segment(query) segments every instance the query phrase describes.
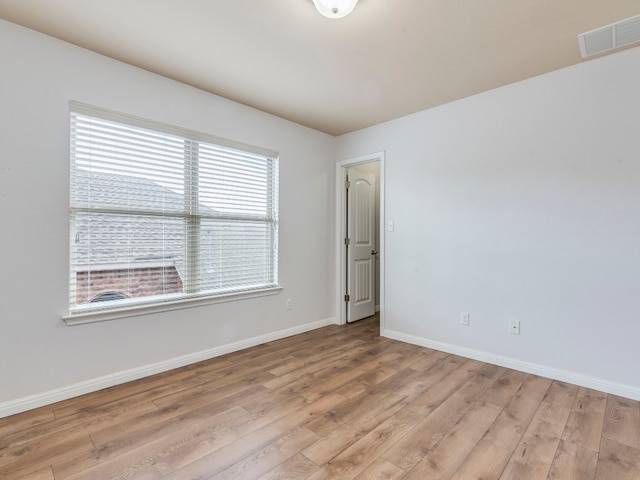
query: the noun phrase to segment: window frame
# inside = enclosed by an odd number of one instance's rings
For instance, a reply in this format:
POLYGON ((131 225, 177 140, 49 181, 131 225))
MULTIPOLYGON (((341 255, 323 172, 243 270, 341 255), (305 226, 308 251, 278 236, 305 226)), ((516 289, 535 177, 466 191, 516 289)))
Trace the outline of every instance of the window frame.
MULTIPOLYGON (((214 136, 96 107, 71 100, 69 104, 70 119, 77 114, 179 137, 185 141, 184 171, 185 185, 184 197, 192 198, 193 191, 201 187, 198 177, 198 159, 193 149, 186 148, 187 145, 195 146, 202 142, 212 146, 226 148, 264 157, 268 161, 267 191, 272 203, 272 208, 267 216, 256 215, 255 221, 271 225, 272 233, 270 263, 272 283, 254 288, 229 288, 225 291, 199 290, 194 285, 194 278, 201 278, 197 272, 206 261, 201 257, 199 232, 203 219, 220 220, 220 215, 210 216, 198 211, 197 204, 194 212, 192 200, 188 211, 178 217, 185 219, 185 279, 182 293, 148 296, 118 301, 91 303, 73 306, 72 295, 76 294, 75 279, 77 270, 73 255, 75 234, 74 227, 74 214, 85 212, 105 213, 108 209, 78 207, 70 199, 69 313, 61 318, 69 325, 73 325, 200 306, 277 294, 282 290, 278 282, 278 179, 279 175, 278 168, 279 157, 277 152, 214 136)), ((69 153, 71 174, 75 175, 76 154, 72 149, 73 141, 71 128, 69 153)), ((153 215, 153 211, 144 212, 136 208, 120 212, 127 215, 153 215)), ((227 220, 247 220, 247 215, 239 217, 232 215, 221 215, 227 220)), ((72 177, 70 193, 76 184, 72 177)))

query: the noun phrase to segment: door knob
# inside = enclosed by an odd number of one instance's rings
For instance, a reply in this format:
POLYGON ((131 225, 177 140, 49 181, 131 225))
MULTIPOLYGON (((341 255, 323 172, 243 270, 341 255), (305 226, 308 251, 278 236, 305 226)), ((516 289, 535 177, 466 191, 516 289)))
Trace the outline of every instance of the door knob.
POLYGON ((376 255, 378 254, 377 250, 373 249, 375 250, 371 250, 371 255, 376 255))

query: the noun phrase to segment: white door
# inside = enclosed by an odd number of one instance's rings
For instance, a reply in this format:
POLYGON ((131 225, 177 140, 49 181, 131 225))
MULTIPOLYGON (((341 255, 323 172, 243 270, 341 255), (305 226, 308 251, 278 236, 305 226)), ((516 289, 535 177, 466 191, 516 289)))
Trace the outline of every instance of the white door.
POLYGON ((373 315, 375 311, 375 257, 376 253, 375 238, 375 175, 359 171, 355 168, 350 168, 348 174, 347 205, 347 287, 347 321, 352 322, 373 315))

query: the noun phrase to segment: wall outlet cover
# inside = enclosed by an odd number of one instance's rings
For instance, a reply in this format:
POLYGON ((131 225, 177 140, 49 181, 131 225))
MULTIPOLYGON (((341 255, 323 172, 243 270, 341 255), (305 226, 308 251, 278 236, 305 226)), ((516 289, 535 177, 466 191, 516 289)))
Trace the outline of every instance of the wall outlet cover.
POLYGON ((509 332, 512 334, 516 335, 520 335, 520 321, 518 320, 510 320, 509 323, 509 332))

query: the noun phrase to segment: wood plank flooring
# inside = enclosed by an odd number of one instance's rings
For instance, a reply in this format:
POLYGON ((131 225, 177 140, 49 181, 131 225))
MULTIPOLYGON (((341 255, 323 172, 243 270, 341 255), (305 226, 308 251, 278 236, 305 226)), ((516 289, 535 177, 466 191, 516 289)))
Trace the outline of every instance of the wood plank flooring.
POLYGON ((380 479, 526 480, 531 479, 592 480, 640 479, 640 402, 379 337, 377 316, 346 326, 331 326, 97 392, 0 420, 0 477, 4 480, 91 480, 124 479, 146 480, 227 479, 293 480, 380 479))

